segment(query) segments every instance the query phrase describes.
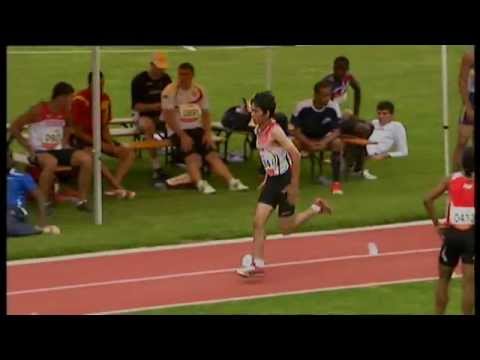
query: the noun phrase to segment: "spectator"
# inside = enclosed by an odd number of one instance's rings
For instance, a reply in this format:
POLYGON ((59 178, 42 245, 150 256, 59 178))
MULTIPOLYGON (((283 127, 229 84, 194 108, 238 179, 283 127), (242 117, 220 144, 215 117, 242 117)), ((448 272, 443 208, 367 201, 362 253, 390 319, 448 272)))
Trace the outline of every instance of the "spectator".
MULTIPOLYGON (((408 147, 407 143, 406 130, 403 124, 394 120, 394 104, 389 101, 380 101, 377 106, 377 111, 378 119, 374 119, 369 123, 352 119, 342 124, 342 132, 368 139, 373 144, 369 144, 365 147, 351 146, 346 147, 345 151, 346 157, 353 158, 354 174, 365 178, 369 180, 375 180, 377 177, 364 168, 365 157, 375 160, 383 160, 389 158, 400 157, 404 157, 408 155, 408 147)), ((351 162, 347 160, 347 167, 351 166, 351 162)))
POLYGON ((79 187, 79 201, 75 204, 78 210, 90 212, 91 210, 87 204, 87 199, 91 188, 92 168, 92 154, 83 150, 72 149, 69 144, 71 132, 71 106, 74 94, 74 89, 69 83, 59 82, 54 87, 52 92, 51 101, 39 103, 17 118, 12 124, 10 130, 15 139, 28 151, 31 163, 38 165, 41 169, 39 181, 39 187, 45 198, 49 199, 55 176, 57 165, 79 167, 78 183, 79 187), (28 125, 29 136, 28 140, 21 135, 22 129, 28 125))
POLYGON ((19 171, 14 168, 14 164, 11 152, 7 148, 7 236, 24 236, 40 234, 46 226, 46 221, 45 198, 38 188, 32 177, 28 174, 19 171), (32 196, 37 201, 39 211, 38 218, 39 226, 33 226, 27 222, 28 213, 26 209, 26 201, 27 195, 32 196))
MULTIPOLYGON (((150 64, 150 70, 139 73, 132 81, 131 88, 132 109, 136 112, 135 118, 137 127, 143 132, 146 139, 151 141, 154 137, 154 134, 158 131, 165 133, 165 123, 159 119, 162 111, 161 98, 161 94, 165 87, 172 82, 171 77, 165 72, 168 67, 168 61, 165 54, 158 52, 154 54, 150 64)), ((153 178, 156 187, 164 186, 168 176, 162 171, 159 157, 156 149, 149 150, 152 161, 153 174, 153 178)))
POLYGON ((342 195, 343 193, 340 181, 340 174, 342 143, 339 137, 340 133, 339 126, 339 115, 336 108, 331 99, 331 87, 329 82, 325 81, 321 81, 315 84, 314 89, 313 99, 309 99, 299 102, 293 115, 291 121, 294 126, 293 134, 295 142, 299 150, 306 151, 310 153, 327 150, 332 151, 331 160, 333 179, 331 186, 331 190, 332 194, 342 195))
POLYGON ((459 90, 464 108, 463 113, 459 120, 458 134, 457 143, 454 151, 453 162, 453 170, 458 171, 461 167, 461 160, 464 149, 472 137, 474 125, 475 113, 475 62, 474 51, 470 51, 465 53, 462 59, 458 81, 459 83, 459 90))
POLYGON ((204 194, 211 194, 216 191, 207 181, 202 179, 201 169, 203 161, 207 161, 214 172, 224 178, 232 191, 239 191, 249 189, 239 180, 234 178, 227 167, 223 162, 217 152, 212 137, 208 97, 203 87, 193 82, 194 68, 191 63, 183 63, 178 68, 178 81, 167 86, 162 94, 163 115, 168 127, 168 131, 174 145, 179 153, 180 157, 184 158, 189 176, 200 192, 204 194))
MULTIPOLYGON (((105 85, 104 73, 100 73, 101 83, 101 143, 102 153, 119 159, 119 164, 113 177, 108 168, 102 164, 102 172, 112 186, 113 190, 105 192, 108 195, 114 195, 122 198, 127 197, 132 198, 136 193, 125 190, 122 185, 122 181, 134 163, 135 157, 134 151, 113 140, 109 128, 109 124, 112 119, 112 106, 110 96, 104 91, 105 85)), ((88 87, 75 95, 72 104, 72 116, 74 127, 74 136, 71 143, 77 148, 91 150, 93 145, 92 112, 92 91, 91 87, 92 81, 92 73, 88 73, 88 87)))
POLYGON ((361 97, 361 91, 359 82, 349 71, 350 63, 348 57, 341 56, 334 59, 333 69, 333 73, 326 76, 323 80, 327 81, 331 84, 332 90, 332 100, 340 113, 340 105, 346 100, 348 87, 351 86, 354 92, 354 115, 358 117, 359 116, 361 97))

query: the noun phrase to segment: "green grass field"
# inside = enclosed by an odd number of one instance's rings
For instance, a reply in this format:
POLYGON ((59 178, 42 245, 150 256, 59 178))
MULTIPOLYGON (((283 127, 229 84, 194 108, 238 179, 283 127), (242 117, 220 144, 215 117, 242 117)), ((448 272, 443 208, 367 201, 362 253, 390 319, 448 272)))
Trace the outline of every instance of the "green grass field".
MULTIPOLYGON (((361 116, 370 120, 374 115, 376 102, 383 99, 391 99, 397 107, 397 118, 405 123, 408 130, 410 155, 406 158, 368 164, 368 168, 380 177, 376 182, 353 180, 344 184, 345 196, 332 198, 327 188, 311 183, 308 168, 308 162, 304 161, 299 209, 308 206, 313 197, 320 195, 330 200, 335 212, 333 216, 315 219, 301 230, 306 231, 398 222, 427 218, 421 201, 425 193, 443 177, 443 136, 441 126, 440 46, 319 46, 315 47, 283 47, 273 49, 273 90, 277 98, 279 110, 291 114, 296 102, 311 96, 313 84, 329 72, 334 57, 343 54, 350 58, 352 72, 359 78, 362 88, 361 116)), ((253 211, 258 194, 255 190, 244 193, 230 193, 217 177, 210 179, 219 192, 213 196, 203 196, 192 190, 178 190, 160 192, 151 187, 149 156, 144 152, 143 159, 138 159, 125 184, 137 192, 138 198, 131 202, 108 199, 104 200, 104 226, 93 225, 93 216, 77 212, 69 203, 59 205, 49 221, 61 227, 63 234, 59 236, 42 236, 9 239, 7 251, 8 260, 117 249, 249 236, 253 211)), ((214 118, 217 122, 226 108, 239 102, 242 96, 248 96, 265 88, 265 51, 261 49, 201 49, 195 53, 170 47, 169 56, 172 68, 171 75, 175 76, 174 68, 181 62, 190 61, 196 66, 197 80, 207 88, 214 118)), ((77 90, 84 88, 91 61, 89 54, 16 54, 7 55, 8 74, 7 85, 8 122, 41 99, 48 99, 52 86, 59 80, 71 82, 77 90)), ((128 116, 130 107, 129 87, 132 77, 148 65, 150 53, 103 53, 102 69, 106 76, 106 89, 113 99, 113 116, 128 116)), ((450 118, 452 126, 452 147, 456 129, 456 121, 460 108, 456 80, 459 62, 465 46, 450 46, 449 53, 450 118)), ((256 156, 248 162, 231 165, 232 171, 254 190, 258 183, 257 169, 258 161, 256 156)), ((275 216, 267 228, 270 233, 278 233, 275 216)), ((240 149, 241 138, 237 136, 230 149, 240 149)), ((27 51, 33 48, 8 48, 8 51, 27 51)), ((172 174, 182 173, 182 169, 170 168, 172 174)), ((351 107, 352 93, 346 106, 351 107)), ((329 165, 325 167, 326 174, 330 173, 329 165)))
MULTIPOLYGON (((267 315, 292 315, 296 314, 333 315, 376 315, 380 314, 399 315, 425 315, 434 314, 433 297, 435 286, 434 282, 429 281, 406 284, 401 284, 355 289, 350 289, 325 292, 320 292, 302 295, 291 295, 250 300, 225 302, 207 305, 185 306, 129 313, 135 315, 237 315, 244 314, 267 315)), ((452 280, 450 297, 451 299, 447 309, 447 315, 461 315, 461 280, 452 280)))

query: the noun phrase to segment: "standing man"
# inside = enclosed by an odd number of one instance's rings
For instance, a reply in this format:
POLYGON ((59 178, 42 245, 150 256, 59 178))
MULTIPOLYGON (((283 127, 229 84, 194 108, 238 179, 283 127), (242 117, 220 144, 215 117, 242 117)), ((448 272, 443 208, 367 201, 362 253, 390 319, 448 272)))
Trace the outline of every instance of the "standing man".
MULTIPOLYGON (((135 118, 137 127, 144 135, 147 140, 153 140, 154 134, 158 131, 165 133, 165 123, 159 119, 162 111, 161 96, 162 92, 168 84, 172 83, 170 76, 165 72, 168 67, 168 61, 166 55, 160 52, 155 52, 151 60, 149 70, 141 72, 132 80, 131 87, 132 110, 136 113, 135 118)), ((168 176, 162 171, 159 157, 156 149, 149 150, 152 162, 153 176, 152 176, 156 186, 164 184, 168 176)))
POLYGON ((204 88, 198 84, 193 82, 194 68, 191 63, 183 63, 178 67, 177 82, 167 86, 162 94, 162 114, 167 124, 169 133, 173 143, 180 155, 185 160, 188 174, 201 194, 212 194, 217 191, 206 181, 202 179, 201 168, 204 160, 210 165, 214 173, 222 177, 228 185, 231 191, 249 190, 239 179, 234 178, 216 150, 212 135, 208 97, 204 88))
POLYGON ((333 69, 333 73, 326 76, 323 80, 327 81, 331 84, 332 94, 331 98, 334 102, 334 103, 340 113, 340 105, 346 100, 348 87, 351 86, 354 92, 354 114, 357 118, 359 116, 361 97, 361 89, 358 81, 349 70, 350 63, 348 58, 344 56, 339 56, 334 60, 333 69))
POLYGON ((463 270, 463 293, 462 310, 465 315, 473 315, 475 300, 475 271, 474 267, 475 251, 475 207, 474 152, 472 147, 467 147, 462 155, 461 171, 454 173, 451 177, 444 180, 429 193, 424 200, 424 206, 443 242, 438 259, 438 269, 439 277, 436 291, 435 312, 439 315, 444 314, 449 301, 449 285, 454 270, 461 258, 463 270), (449 199, 447 221, 445 225, 440 224, 434 208, 434 201, 442 196, 447 190, 449 199))
POLYGON ((456 146, 454 151, 453 162, 453 170, 458 171, 461 167, 461 162, 462 154, 469 141, 472 137, 474 126, 475 108, 474 104, 475 90, 475 70, 474 68, 475 62, 473 49, 472 51, 465 53, 462 59, 459 76, 459 91, 463 102, 464 110, 462 115, 459 120, 458 137, 456 146))
MULTIPOLYGON (((112 120, 111 101, 109 95, 104 90, 105 81, 103 73, 100 71, 101 85, 101 149, 103 153, 118 159, 119 163, 114 177, 105 165, 102 164, 102 172, 113 188, 112 191, 106 191, 107 195, 116 195, 120 197, 133 197, 135 194, 124 189, 122 185, 122 181, 134 163, 135 157, 134 151, 114 141, 110 133, 109 124, 112 120)), ((72 115, 75 132, 72 142, 75 147, 81 149, 91 149, 93 145, 92 98, 92 91, 91 87, 92 81, 92 73, 88 73, 88 88, 81 91, 75 95, 72 105, 72 115)))
POLYGON ((30 156, 31 162, 40 166, 41 172, 39 180, 40 189, 46 199, 50 198, 56 171, 57 165, 79 167, 78 183, 79 189, 79 200, 76 205, 77 209, 88 212, 92 211, 87 205, 87 199, 90 192, 92 176, 92 157, 90 152, 71 148, 69 144, 70 136, 72 132, 71 109, 74 93, 74 89, 69 83, 59 82, 54 86, 50 102, 42 101, 17 118, 12 124, 10 130, 13 136, 27 151, 30 156), (29 136, 28 140, 23 137, 21 133, 24 127, 28 127, 29 136))

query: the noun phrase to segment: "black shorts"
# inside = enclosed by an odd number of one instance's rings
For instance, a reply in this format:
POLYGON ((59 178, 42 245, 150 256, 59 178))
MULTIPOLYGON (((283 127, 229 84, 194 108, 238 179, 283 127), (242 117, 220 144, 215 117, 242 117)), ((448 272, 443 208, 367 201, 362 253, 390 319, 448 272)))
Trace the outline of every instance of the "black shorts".
MULTIPOLYGON (((86 148, 93 148, 93 144, 88 143, 84 141, 77 137, 73 136, 70 141, 71 145, 72 146, 77 149, 82 150, 86 148)), ((115 155, 110 153, 107 151, 103 151, 103 149, 102 148, 102 153, 109 156, 114 157, 115 157, 115 155)), ((114 140, 113 143, 116 146, 122 146, 122 144, 114 140)))
POLYGON ((37 151, 36 154, 38 155, 47 153, 53 156, 57 159, 58 165, 63 166, 71 166, 71 159, 73 155, 73 153, 78 150, 76 149, 59 149, 61 150, 57 150, 37 151))
POLYGON ((274 210, 277 206, 279 207, 278 212, 278 217, 287 217, 292 216, 295 212, 295 206, 289 203, 287 199, 286 187, 290 184, 291 180, 291 171, 290 169, 282 175, 267 177, 266 183, 263 188, 258 200, 259 203, 263 203, 272 206, 274 210))
POLYGON ((179 160, 183 161, 185 157, 195 153, 200 155, 203 157, 207 156, 210 153, 216 151, 215 147, 208 146, 202 143, 203 137, 205 133, 204 128, 194 128, 196 129, 191 129, 183 130, 193 139, 193 144, 192 149, 188 152, 183 152, 181 149, 181 144, 179 136, 175 134, 170 137, 172 144, 176 147, 177 155, 179 160))
POLYGON ((463 264, 473 264, 475 255, 474 228, 464 231, 458 230, 451 227, 443 230, 443 244, 439 256, 439 263, 446 266, 454 268, 458 264, 460 257, 463 264))

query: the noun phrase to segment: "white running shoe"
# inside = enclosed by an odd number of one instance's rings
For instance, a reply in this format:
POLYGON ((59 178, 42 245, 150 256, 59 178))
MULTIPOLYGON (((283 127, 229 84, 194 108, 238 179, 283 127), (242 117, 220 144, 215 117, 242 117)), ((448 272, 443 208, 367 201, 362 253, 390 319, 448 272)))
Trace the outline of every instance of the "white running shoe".
POLYGON ((205 194, 212 194, 216 192, 216 191, 208 182, 204 180, 200 180, 197 184, 197 188, 200 193, 205 194))
POLYGON ((378 177, 372 174, 367 170, 369 169, 365 169, 363 172, 363 177, 368 180, 376 180, 378 177))
POLYGON ((232 191, 245 191, 249 189, 249 187, 245 185, 238 179, 232 179, 229 184, 229 190, 232 191))

